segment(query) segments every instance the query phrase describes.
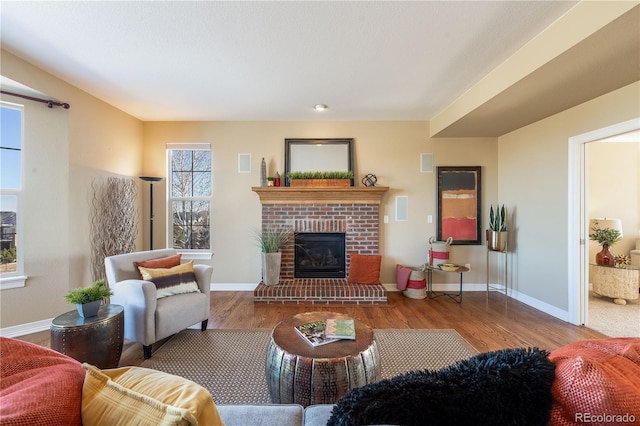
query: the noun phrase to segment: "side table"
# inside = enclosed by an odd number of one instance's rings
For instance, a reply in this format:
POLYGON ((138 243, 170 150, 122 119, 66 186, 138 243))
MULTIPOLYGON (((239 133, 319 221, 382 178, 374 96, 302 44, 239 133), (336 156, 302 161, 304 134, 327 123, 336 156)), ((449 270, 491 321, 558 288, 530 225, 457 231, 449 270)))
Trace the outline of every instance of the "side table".
POLYGON ((612 298, 616 304, 625 305, 627 300, 634 300, 640 298, 640 268, 633 266, 617 267, 603 266, 590 264, 589 269, 589 276, 593 291, 598 294, 612 298))
POLYGON ((356 333, 356 340, 342 340, 315 347, 306 342, 293 328, 298 325, 330 318, 351 318, 347 315, 329 312, 308 312, 287 318, 278 324, 274 329, 267 347, 266 360, 266 371, 267 383, 273 404, 295 403, 304 406, 335 403, 349 390, 378 380, 381 372, 380 357, 377 345, 373 338, 373 331, 365 324, 355 319, 356 333))
POLYGON ((51 339, 51 348, 61 353, 71 357, 81 362, 85 362, 100 368, 117 368, 123 348, 124 322, 124 309, 121 305, 110 304, 100 306, 97 316, 84 318, 80 316, 76 310, 61 314, 53 320, 50 329, 51 339))
POLYGON ((457 270, 453 271, 446 271, 434 266, 426 265, 427 277, 427 290, 428 298, 432 299, 443 296, 447 296, 458 303, 462 303, 462 293, 463 273, 470 271, 467 267, 459 266, 457 270), (433 271, 437 271, 445 273, 459 273, 459 289, 458 293, 437 292, 433 291, 433 276, 432 278, 433 271))

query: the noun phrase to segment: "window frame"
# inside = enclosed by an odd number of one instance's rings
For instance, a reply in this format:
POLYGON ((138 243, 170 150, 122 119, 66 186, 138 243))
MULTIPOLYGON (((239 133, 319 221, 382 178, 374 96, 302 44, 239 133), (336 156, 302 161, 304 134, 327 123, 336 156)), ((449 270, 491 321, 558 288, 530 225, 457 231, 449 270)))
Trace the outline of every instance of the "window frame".
POLYGON ((166 192, 167 208, 167 247, 171 248, 175 248, 177 252, 183 254, 182 258, 186 260, 210 260, 212 257, 212 234, 211 230, 212 218, 213 173, 213 157, 210 143, 166 143, 166 150, 167 178, 166 192), (210 187, 208 196, 173 197, 171 192, 173 183, 172 156, 172 151, 210 151, 210 187), (209 247, 205 249, 185 249, 173 247, 174 243, 173 234, 174 221, 173 214, 173 202, 182 200, 193 201, 205 201, 209 203, 209 247))
POLYGON ((16 271, 3 273, 0 277, 0 290, 24 287, 27 279, 25 275, 24 254, 24 223, 23 200, 24 171, 25 131, 25 109, 24 105, 4 101, 0 101, 0 107, 14 109, 20 111, 20 175, 18 188, 3 188, 0 183, 0 196, 12 196, 16 197, 16 247, 19 247, 16 253, 16 271))

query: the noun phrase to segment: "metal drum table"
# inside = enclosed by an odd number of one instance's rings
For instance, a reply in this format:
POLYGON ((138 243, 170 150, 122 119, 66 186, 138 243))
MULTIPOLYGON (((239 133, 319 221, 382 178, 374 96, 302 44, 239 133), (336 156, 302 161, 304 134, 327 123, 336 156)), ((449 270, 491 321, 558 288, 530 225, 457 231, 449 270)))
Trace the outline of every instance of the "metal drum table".
POLYGON ((51 338, 51 348, 61 353, 71 357, 81 362, 85 362, 100 368, 114 368, 118 366, 123 346, 124 320, 124 310, 122 306, 111 304, 100 306, 97 316, 83 318, 75 311, 71 311, 58 316, 53 320, 50 328, 51 338))
POLYGON ((355 319, 356 333, 356 340, 342 340, 314 347, 308 343, 294 330, 295 326, 331 318, 351 318, 346 315, 329 312, 310 312, 293 316, 284 320, 274 328, 267 348, 266 363, 267 382, 272 402, 281 404, 292 403, 308 406, 312 404, 335 403, 349 390, 379 380, 380 374, 380 357, 377 345, 373 338, 373 332, 367 325, 355 319))

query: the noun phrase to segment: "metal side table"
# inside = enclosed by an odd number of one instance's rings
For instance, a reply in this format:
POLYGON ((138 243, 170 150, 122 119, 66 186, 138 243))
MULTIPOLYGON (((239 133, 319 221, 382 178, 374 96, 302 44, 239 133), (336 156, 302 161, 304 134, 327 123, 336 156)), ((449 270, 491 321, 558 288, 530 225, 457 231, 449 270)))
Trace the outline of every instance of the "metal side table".
POLYGON ((463 273, 470 271, 467 267, 460 266, 455 270, 447 271, 435 266, 426 265, 427 277, 427 290, 428 298, 432 299, 443 296, 446 296, 458 303, 462 303, 462 293, 463 273), (459 292, 457 293, 439 292, 433 291, 433 271, 436 271, 446 273, 455 273, 459 274, 459 292))
POLYGON ((51 338, 51 348, 61 353, 71 357, 81 362, 85 362, 100 368, 117 368, 123 348, 124 322, 124 308, 119 305, 110 304, 100 306, 97 316, 84 318, 79 315, 75 310, 60 315, 53 320, 50 328, 51 338))

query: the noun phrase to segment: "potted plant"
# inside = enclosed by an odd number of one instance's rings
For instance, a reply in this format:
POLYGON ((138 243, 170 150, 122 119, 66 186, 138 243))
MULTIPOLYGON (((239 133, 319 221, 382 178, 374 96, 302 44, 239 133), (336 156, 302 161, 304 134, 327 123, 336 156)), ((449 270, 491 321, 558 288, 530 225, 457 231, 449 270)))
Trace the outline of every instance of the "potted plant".
POLYGON ((598 221, 594 219, 591 229, 592 233, 589 234, 590 240, 596 241, 602 245, 602 250, 596 254, 596 264, 603 266, 615 266, 615 256, 608 249, 621 239, 621 235, 619 230, 610 228, 601 228, 598 221))
POLYGON ((78 312, 81 317, 91 317, 97 315, 102 300, 112 295, 112 291, 106 287, 104 279, 96 281, 90 286, 83 288, 77 288, 73 289, 63 297, 70 303, 75 304, 78 312))
POLYGON ((254 231, 254 236, 258 245, 261 249, 262 265, 262 277, 264 285, 277 285, 279 282, 281 259, 281 254, 280 249, 291 239, 291 232, 285 228, 276 228, 271 225, 268 225, 262 229, 254 231))
POLYGON ((296 171, 287 173, 291 187, 349 187, 354 176, 353 171, 296 171))
POLYGON ((486 233, 487 243, 489 250, 502 252, 506 250, 508 237, 507 224, 506 209, 504 205, 497 204, 495 210, 493 205, 490 206, 489 222, 489 229, 486 233))

